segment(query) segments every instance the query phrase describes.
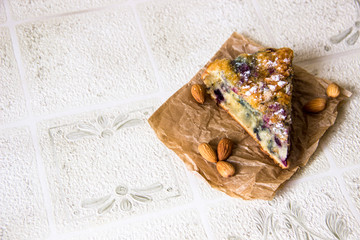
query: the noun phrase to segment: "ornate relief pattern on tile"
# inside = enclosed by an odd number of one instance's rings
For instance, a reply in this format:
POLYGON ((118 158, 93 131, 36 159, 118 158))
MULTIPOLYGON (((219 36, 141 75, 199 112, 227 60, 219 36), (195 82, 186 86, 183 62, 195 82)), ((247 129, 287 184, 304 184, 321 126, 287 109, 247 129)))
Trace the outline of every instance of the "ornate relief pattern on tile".
MULTIPOLYGON (((113 226, 104 230, 88 233, 72 238, 71 239, 82 240, 80 239, 95 240, 122 239, 126 240, 131 239, 142 239, 155 240, 164 239, 173 240, 184 239, 201 240, 208 239, 204 230, 199 216, 195 209, 175 213, 167 214, 164 216, 159 216, 148 219, 145 221, 141 220, 130 224, 124 224, 113 226)), ((68 240, 70 238, 63 238, 68 240)))
POLYGON ((0 3, 0 24, 4 23, 5 21, 6 23, 6 15, 4 6, 2 0, 0 3))
POLYGON ((24 95, 22 89, 21 82, 14 54, 9 30, 6 28, 0 28, 0 74, 1 78, 0 83, 0 124, 6 123, 18 120, 25 117, 26 113, 25 104, 25 100, 24 95))
POLYGON ((341 239, 356 240, 360 234, 360 226, 351 213, 342 195, 338 184, 336 178, 328 178, 306 182, 283 189, 272 201, 244 201, 235 199, 217 203, 209 208, 209 219, 216 235, 216 239, 285 239, 317 239, 330 240, 341 239))
POLYGON ((45 114, 56 111, 63 111, 67 109, 96 104, 128 98, 128 97, 153 93, 157 88, 152 69, 147 57, 144 44, 138 31, 133 14, 131 9, 125 6, 108 10, 79 14, 51 19, 45 22, 37 22, 18 26, 17 30, 30 93, 32 98, 33 110, 36 115, 45 114))
POLYGON ((344 179, 348 189, 348 191, 352 197, 354 201, 359 212, 360 214, 360 169, 359 167, 357 168, 344 173, 344 179))
POLYGON ((45 210, 43 207, 43 202, 34 151, 30 134, 29 129, 10 129, 0 132, 0 210, 0 240, 17 239, 44 239, 48 234, 48 224, 45 210))
POLYGON ((271 29, 279 47, 289 47, 293 49, 295 53, 295 60, 297 61, 349 50, 360 47, 360 39, 354 42, 347 39, 351 38, 355 38, 360 28, 360 23, 355 22, 360 20, 360 10, 353 0, 339 1, 334 0, 324 1, 296 1, 278 0, 274 1, 258 0, 263 16, 271 29), (333 37, 351 28, 353 29, 347 38, 339 43, 329 40, 333 37))
POLYGON ((360 60, 358 54, 355 54, 329 61, 324 62, 306 63, 300 65, 310 72, 320 77, 326 78, 351 91, 353 94, 349 100, 340 108, 340 111, 334 127, 330 129, 324 137, 324 141, 327 149, 329 149, 336 163, 339 167, 343 167, 360 163, 358 151, 360 147, 360 126, 359 122, 360 116, 360 93, 358 73, 359 72, 360 60))
POLYGON ((29 1, 17 0, 10 0, 9 2, 11 9, 11 13, 14 19, 19 20, 38 17, 47 16, 57 14, 61 14, 69 12, 81 11, 104 6, 111 4, 124 2, 127 0, 84 0, 80 1, 74 0, 64 0, 60 1, 54 0, 33 0, 29 1))
POLYGON ((147 103, 138 103, 115 109, 98 111, 45 122, 40 125, 41 144, 50 186, 57 224, 60 231, 64 229, 79 229, 88 227, 94 224, 100 224, 123 218, 188 202, 191 198, 183 165, 156 137, 146 120, 158 105, 151 101, 147 103))
POLYGON ((160 77, 166 89, 170 89, 175 90, 190 80, 200 68, 201 69, 220 47, 227 38, 235 31, 246 35, 265 44, 270 44, 257 18, 253 7, 249 1, 232 1, 228 0, 224 1, 205 0, 175 1, 168 0, 164 1, 159 1, 155 0, 139 4, 137 7, 145 33, 149 40, 151 48, 160 71, 159 70, 160 77))

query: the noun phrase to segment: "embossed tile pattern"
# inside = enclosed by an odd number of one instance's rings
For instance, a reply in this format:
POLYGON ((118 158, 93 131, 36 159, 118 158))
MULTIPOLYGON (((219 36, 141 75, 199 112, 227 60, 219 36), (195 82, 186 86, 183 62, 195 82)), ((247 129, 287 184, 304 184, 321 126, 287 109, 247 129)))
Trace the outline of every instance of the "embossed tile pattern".
POLYGON ((119 3, 127 1, 125 0, 84 0, 80 1, 72 0, 64 0, 60 1, 54 0, 33 0, 29 1, 17 0, 10 0, 9 3, 11 7, 11 13, 13 17, 17 20, 21 20, 29 18, 39 17, 65 13, 70 12, 86 10, 104 6, 114 3, 119 3))
POLYGON ((6 28, 0 28, 0 124, 11 122, 25 117, 26 115, 25 100, 16 61, 14 54, 9 30, 6 28))
POLYGON ((155 107, 148 103, 133 104, 117 109, 98 111, 62 119, 56 119, 41 124, 41 144, 43 148, 43 158, 46 159, 46 164, 55 212, 56 221, 60 230, 85 228, 95 224, 100 224, 127 217, 186 203, 191 199, 183 163, 179 161, 173 153, 169 152, 156 137, 146 121, 155 107))
POLYGON ((226 39, 235 31, 248 35, 266 45, 270 44, 258 19, 252 5, 249 1, 221 1, 207 0, 173 1, 167 0, 165 1, 151 1, 139 4, 137 7, 147 38, 149 39, 151 48, 158 66, 161 80, 166 88, 175 90, 190 80, 200 68, 204 66, 208 60, 212 57, 226 39))
POLYGON ((347 189, 356 205, 356 206, 360 213, 360 168, 355 168, 357 169, 351 170, 349 171, 344 173, 344 179, 347 186, 347 189))
POLYGON ((0 132, 0 210, 0 239, 5 240, 15 239, 19 240, 24 239, 42 239, 48 235, 48 226, 46 214, 43 205, 42 195, 39 182, 34 150, 30 134, 27 129, 11 129, 0 132))
POLYGON ((349 100, 341 108, 335 126, 325 135, 326 146, 332 154, 334 160, 339 167, 342 167, 360 163, 360 158, 357 150, 360 148, 360 126, 359 122, 360 116, 360 93, 358 71, 360 64, 360 59, 357 54, 353 54, 353 55, 329 61, 307 64, 305 63, 301 66, 310 72, 316 74, 317 76, 329 79, 351 91, 353 94, 349 100))
POLYGON ((151 219, 130 224, 116 226, 106 230, 78 236, 73 238, 79 240, 81 239, 94 240, 123 239, 125 240, 132 239, 148 239, 154 240, 167 239, 171 240, 184 239, 202 240, 207 239, 207 237, 201 223, 200 218, 196 210, 187 210, 180 213, 168 214, 164 216, 151 219))
POLYGON ((274 1, 258 0, 263 15, 277 42, 277 47, 281 47, 285 46, 293 49, 295 53, 295 59, 296 61, 348 50, 360 47, 360 39, 357 38, 359 29, 359 24, 354 24, 358 16, 356 5, 353 0, 339 1, 334 0, 324 1, 309 0, 311 1, 296 1, 278 0, 274 1), (348 30, 352 26, 352 31, 348 34, 346 38, 339 43, 331 43, 330 38, 334 36, 333 41, 340 42, 341 36, 334 37, 344 31, 348 30), (351 41, 357 39, 352 45, 348 44, 347 41, 351 41))
POLYGON ((123 7, 110 10, 80 14, 52 19, 45 22, 39 22, 22 25, 17 28, 30 92, 32 99, 34 113, 38 115, 82 106, 102 103, 115 100, 126 99, 131 96, 144 95, 152 92, 158 88, 150 65, 148 60, 143 42, 136 26, 135 19, 130 8, 123 7))
POLYGON ((215 233, 215 239, 310 239, 320 237, 320 239, 336 239, 335 233, 342 239, 357 240, 360 233, 359 225, 352 215, 344 199, 341 194, 336 178, 326 178, 321 180, 302 183, 296 186, 286 188, 278 194, 274 200, 270 201, 253 201, 231 200, 217 203, 212 205, 209 209, 209 216, 211 223, 211 227, 215 233))

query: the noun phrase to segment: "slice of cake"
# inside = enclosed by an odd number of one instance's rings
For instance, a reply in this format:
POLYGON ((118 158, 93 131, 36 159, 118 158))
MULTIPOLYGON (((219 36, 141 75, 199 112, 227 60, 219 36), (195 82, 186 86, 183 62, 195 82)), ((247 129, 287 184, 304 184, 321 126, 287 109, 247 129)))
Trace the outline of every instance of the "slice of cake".
POLYGON ((219 59, 212 62, 204 72, 201 77, 207 87, 207 91, 216 102, 232 116, 260 145, 262 150, 266 153, 278 164, 283 168, 288 168, 289 164, 287 160, 289 152, 290 146, 291 105, 293 68, 292 67, 293 51, 288 48, 282 48, 280 49, 268 49, 251 54, 241 54, 235 60, 225 59, 219 59))

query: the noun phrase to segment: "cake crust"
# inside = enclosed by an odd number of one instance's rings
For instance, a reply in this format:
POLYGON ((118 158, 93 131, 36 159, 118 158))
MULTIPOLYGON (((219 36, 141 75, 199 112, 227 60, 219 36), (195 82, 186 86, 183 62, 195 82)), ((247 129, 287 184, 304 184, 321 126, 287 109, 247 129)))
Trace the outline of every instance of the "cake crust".
POLYGON ((225 59, 218 59, 208 65, 206 70, 202 73, 201 78, 206 85, 207 91, 216 102, 220 106, 238 122, 260 146, 261 150, 269 156, 282 168, 289 168, 289 164, 287 160, 290 147, 291 102, 292 92, 292 80, 293 72, 292 63, 293 53, 291 49, 287 48, 279 49, 267 49, 251 54, 241 54, 235 60, 225 59))
MULTIPOLYGON (((223 109, 238 123, 242 126, 247 133, 260 145, 259 139, 258 141, 256 137, 256 136, 245 127, 236 117, 232 114, 221 104, 218 105, 222 107, 222 109, 223 109)), ((287 166, 285 166, 279 162, 278 163, 277 159, 274 159, 273 156, 266 151, 262 148, 260 146, 260 150, 270 157, 277 165, 283 169, 288 169, 290 166, 290 162, 287 162, 287 166)), ((214 99, 213 96, 212 98, 214 99)))

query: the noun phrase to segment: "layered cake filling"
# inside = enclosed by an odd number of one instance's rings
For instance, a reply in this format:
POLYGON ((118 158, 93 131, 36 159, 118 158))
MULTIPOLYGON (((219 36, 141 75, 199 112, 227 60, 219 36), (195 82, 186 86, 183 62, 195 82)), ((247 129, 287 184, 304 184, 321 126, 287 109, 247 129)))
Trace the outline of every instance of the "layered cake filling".
POLYGON ((291 98, 292 86, 291 82, 293 71, 291 66, 292 56, 292 50, 285 48, 277 50, 269 49, 256 53, 253 55, 243 54, 233 61, 226 59, 216 60, 207 68, 202 77, 207 87, 207 92, 226 110, 250 133, 255 137, 263 149, 269 152, 274 159, 282 163, 286 168, 288 165, 287 160, 290 142, 289 137, 289 133, 291 121, 291 98))

